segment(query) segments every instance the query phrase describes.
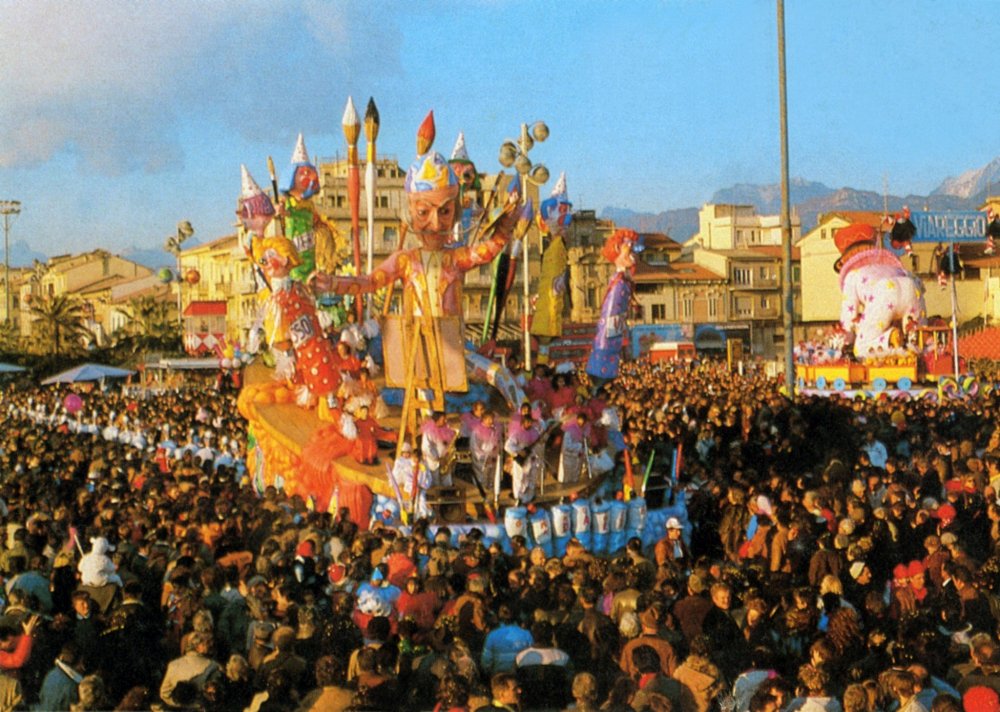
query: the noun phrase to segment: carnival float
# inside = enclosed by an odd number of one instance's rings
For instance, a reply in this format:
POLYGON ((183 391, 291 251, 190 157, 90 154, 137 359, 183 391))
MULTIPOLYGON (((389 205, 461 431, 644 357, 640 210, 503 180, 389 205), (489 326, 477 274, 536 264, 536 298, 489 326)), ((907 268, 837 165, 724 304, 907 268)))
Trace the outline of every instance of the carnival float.
MULTIPOLYGON (((964 362, 957 357, 954 348, 954 325, 928 324, 923 283, 897 256, 897 252, 908 255, 916 232, 908 208, 884 221, 892 249, 885 247, 882 233, 870 224, 856 223, 837 230, 833 239, 840 255, 833 266, 838 275, 841 294, 840 321, 822 339, 809 343, 801 342, 795 347, 796 377, 800 389, 814 393, 859 395, 863 397, 886 394, 936 398, 975 395, 978 385, 974 378, 964 373, 964 362)), ((941 261, 940 285, 946 288, 948 275, 954 275, 955 265, 945 255, 941 261)))
MULTIPOLYGON (((518 173, 498 176, 487 191, 460 135, 450 161, 432 148, 436 132, 431 112, 417 130, 417 156, 404 178, 407 210, 401 221, 398 247, 379 264, 373 264, 371 219, 367 225, 368 264, 362 262, 361 173, 358 152, 361 124, 350 99, 344 117, 352 224, 349 240, 318 212, 313 201, 319 190, 319 175, 300 135, 292 158, 287 188, 281 192, 273 161, 268 159, 271 193, 263 191, 244 165, 238 208, 243 248, 251 259, 261 287, 261 316, 247 349, 257 356, 247 369, 237 407, 250 424, 249 471, 255 488, 280 487, 316 509, 346 514, 363 529, 378 523, 405 527, 421 517, 449 527, 455 537, 474 526, 506 546, 516 534, 550 553, 561 554, 572 537, 598 554, 618 551, 634 535, 650 544, 661 537, 668 517, 687 522, 682 491, 668 497, 669 506, 647 509, 644 495, 654 467, 651 460, 641 472, 625 444, 615 409, 568 386, 551 400, 528 393, 485 338, 485 347, 475 348, 465 337, 462 309, 463 281, 468 270, 492 267, 494 310, 483 331, 495 325, 518 253, 530 226, 538 224, 544 247, 533 332, 540 346, 537 362, 546 363, 546 344, 560 335, 566 280, 565 231, 571 216, 564 174, 537 214, 518 173)), ((631 273, 642 242, 632 230, 618 230, 608 240, 602 254, 617 267, 604 303, 588 373, 594 386, 616 377, 631 292, 631 273)), ((373 216, 376 184, 373 168, 380 117, 372 100, 365 114, 367 215, 373 216)), ((677 453, 663 482, 675 481, 683 458, 677 453)), ((545 140, 549 131, 539 123, 534 139, 545 140)))

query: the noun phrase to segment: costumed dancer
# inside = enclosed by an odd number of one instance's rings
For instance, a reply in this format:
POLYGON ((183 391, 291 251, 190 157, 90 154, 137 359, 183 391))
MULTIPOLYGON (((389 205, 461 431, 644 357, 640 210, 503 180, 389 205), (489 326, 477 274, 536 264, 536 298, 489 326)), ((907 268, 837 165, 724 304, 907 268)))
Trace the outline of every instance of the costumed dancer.
POLYGON ((530 331, 538 340, 539 346, 536 363, 543 365, 549 363, 549 343, 562 336, 562 318, 568 279, 567 268, 567 253, 564 236, 572 218, 571 211, 572 205, 568 199, 565 173, 562 173, 549 199, 542 202, 539 210, 540 226, 546 246, 543 253, 537 293, 538 297, 530 331))
POLYGON ((282 211, 284 217, 286 234, 298 251, 300 262, 291 273, 293 279, 304 282, 315 269, 330 273, 339 267, 346 250, 346 242, 334 226, 316 211, 311 198, 319 191, 319 178, 317 170, 308 157, 303 136, 300 132, 291 160, 292 173, 288 189, 284 192, 282 211))
POLYGON ((563 433, 558 472, 558 482, 565 484, 574 484, 581 480, 581 474, 586 466, 588 429, 586 414, 579 413, 562 427, 563 433))
POLYGON ((632 301, 633 291, 632 273, 635 267, 635 255, 645 248, 640 237, 632 230, 618 229, 607 239, 601 253, 604 258, 615 265, 616 270, 610 281, 604 298, 592 348, 586 366, 586 371, 590 377, 595 392, 605 383, 617 377, 627 326, 627 318, 632 301))
POLYGON ((543 458, 539 450, 539 445, 542 441, 542 432, 540 427, 531 416, 521 416, 520 422, 510 424, 508 437, 504 446, 505 452, 511 456, 512 496, 518 504, 528 503, 534 499, 536 489, 543 473, 543 458))
MULTIPOLYGON (((441 154, 429 150, 426 138, 417 144, 423 151, 409 169, 405 181, 410 222, 409 231, 420 243, 420 247, 397 250, 366 275, 351 277, 337 276, 322 270, 317 270, 314 286, 320 292, 357 296, 379 290, 398 280, 403 282, 403 314, 409 317, 457 317, 461 325, 463 281, 465 272, 490 262, 507 244, 517 220, 518 194, 511 194, 502 210, 490 220, 481 239, 473 245, 446 249, 453 237, 453 229, 458 213, 459 184, 455 174, 441 154)), ((508 371, 497 364, 487 369, 482 368, 472 352, 466 352, 467 367, 471 373, 484 373, 491 385, 514 382, 508 371)), ((422 132, 433 138, 433 115, 429 114, 421 128, 422 132)))
POLYGON ((455 430, 448 425, 445 413, 441 412, 435 412, 423 422, 420 428, 421 440, 422 463, 429 473, 433 486, 452 486, 452 479, 450 468, 444 468, 457 434, 455 430))
POLYGON ((912 335, 927 320, 923 286, 919 279, 906 269, 892 252, 877 247, 878 232, 869 224, 856 223, 838 230, 833 239, 841 255, 833 267, 839 274, 842 302, 840 322, 845 331, 854 333, 854 354, 859 359, 905 353, 912 335))
POLYGON ((362 464, 375 464, 378 460, 378 441, 392 443, 396 435, 395 431, 381 427, 374 418, 369 415, 369 407, 361 404, 354 413, 357 438, 352 451, 352 455, 356 461, 362 464))
POLYGON ((484 489, 490 489, 500 454, 502 442, 502 432, 501 428, 492 412, 486 411, 478 421, 470 425, 469 444, 473 471, 475 476, 484 489))
POLYGON ((425 467, 421 467, 420 456, 412 447, 409 442, 403 442, 401 456, 393 463, 392 476, 405 501, 404 506, 412 502, 414 518, 423 518, 431 516, 431 511, 427 503, 426 492, 432 485, 430 474, 425 467))

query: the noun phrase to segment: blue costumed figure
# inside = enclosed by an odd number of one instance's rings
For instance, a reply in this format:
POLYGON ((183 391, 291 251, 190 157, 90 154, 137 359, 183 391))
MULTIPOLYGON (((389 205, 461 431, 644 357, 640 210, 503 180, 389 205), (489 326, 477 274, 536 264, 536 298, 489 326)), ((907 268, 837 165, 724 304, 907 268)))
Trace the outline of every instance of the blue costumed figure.
POLYGON ((617 377, 627 325, 627 318, 633 292, 632 273, 635 267, 635 254, 644 250, 643 242, 634 231, 622 229, 614 232, 607 240, 602 249, 602 256, 615 265, 616 270, 610 281, 604 298, 591 352, 588 358, 586 369, 595 391, 605 383, 617 377))

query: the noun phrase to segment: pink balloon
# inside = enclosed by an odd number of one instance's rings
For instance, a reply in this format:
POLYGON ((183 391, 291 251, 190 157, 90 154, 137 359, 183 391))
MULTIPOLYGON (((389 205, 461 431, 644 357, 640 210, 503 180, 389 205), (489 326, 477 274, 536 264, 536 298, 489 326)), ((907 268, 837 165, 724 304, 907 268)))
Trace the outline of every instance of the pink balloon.
POLYGON ((81 410, 83 403, 82 399, 77 394, 70 394, 65 397, 63 404, 67 412, 71 414, 74 414, 81 410))

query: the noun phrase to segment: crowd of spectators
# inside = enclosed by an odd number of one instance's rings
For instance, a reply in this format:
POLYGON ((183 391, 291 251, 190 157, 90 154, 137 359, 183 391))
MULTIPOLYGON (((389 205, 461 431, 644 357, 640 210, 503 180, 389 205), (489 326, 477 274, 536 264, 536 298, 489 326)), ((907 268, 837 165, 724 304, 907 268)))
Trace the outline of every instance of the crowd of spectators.
POLYGON ((687 526, 673 518, 653 548, 633 538, 622 552, 597 558, 572 541, 564 557, 551 558, 516 536, 507 549, 473 529, 459 540, 445 527, 422 520, 405 530, 379 525, 360 531, 343 512, 318 512, 270 487, 259 493, 245 469, 248 435, 230 394, 205 388, 146 394, 95 391, 83 395, 80 412, 65 412, 65 388, 11 387, 2 392, 0 440, 3 612, 0 622, 0 709, 342 710, 647 710, 753 712, 1000 711, 1000 555, 1000 435, 997 393, 983 383, 975 399, 782 397, 777 380, 754 368, 738 373, 720 365, 630 362, 600 397, 620 410, 624 439, 637 463, 653 454, 660 498, 687 505, 687 526), (685 454, 675 483, 665 468, 677 448, 685 454))

